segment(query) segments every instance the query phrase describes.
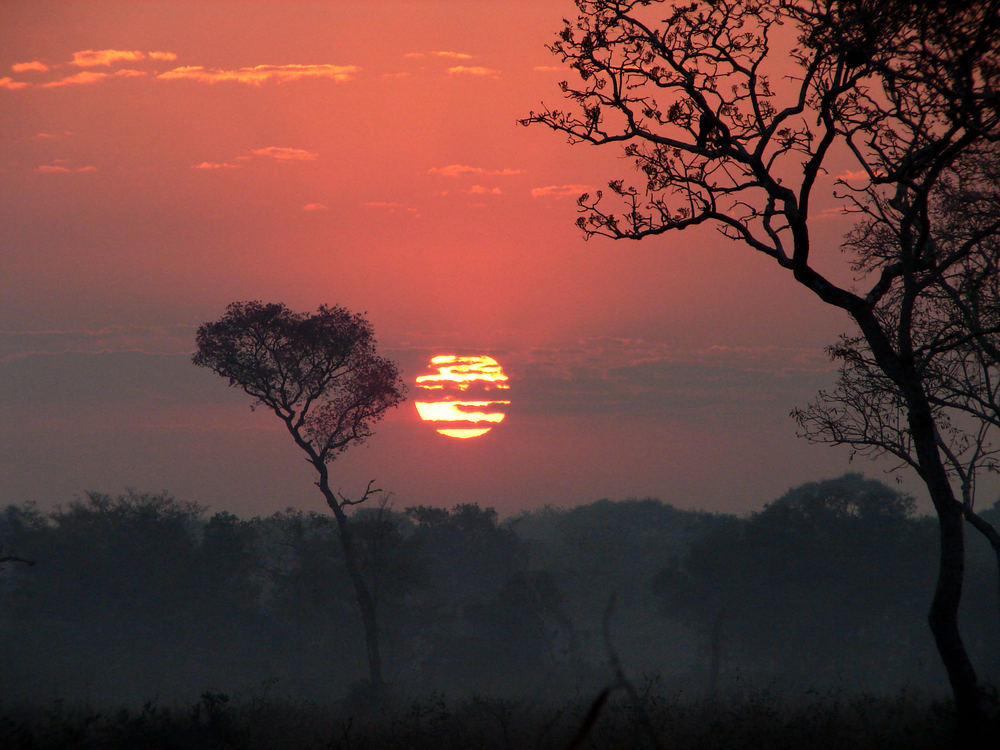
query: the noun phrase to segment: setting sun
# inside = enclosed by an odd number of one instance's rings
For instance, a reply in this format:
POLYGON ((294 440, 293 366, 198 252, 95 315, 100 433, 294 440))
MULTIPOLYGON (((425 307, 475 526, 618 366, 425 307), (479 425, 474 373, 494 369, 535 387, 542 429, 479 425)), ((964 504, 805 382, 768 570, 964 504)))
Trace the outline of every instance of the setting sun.
POLYGON ((505 419, 504 407, 510 404, 510 400, 490 398, 491 392, 509 390, 509 379, 496 359, 485 355, 438 355, 431 358, 428 371, 415 379, 415 386, 425 393, 428 400, 416 401, 415 406, 421 419, 432 423, 438 433, 452 438, 467 439, 484 435, 505 419))

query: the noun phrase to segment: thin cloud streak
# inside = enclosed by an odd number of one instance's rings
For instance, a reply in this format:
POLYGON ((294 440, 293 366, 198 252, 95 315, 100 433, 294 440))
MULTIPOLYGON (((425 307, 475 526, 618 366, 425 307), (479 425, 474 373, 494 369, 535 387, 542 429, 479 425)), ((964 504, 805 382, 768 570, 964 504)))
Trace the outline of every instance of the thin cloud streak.
POLYGON ((496 78, 500 76, 500 71, 495 69, 479 66, 464 66, 460 65, 448 68, 446 72, 450 75, 481 77, 492 77, 496 78))
POLYGON ((534 198, 551 198, 560 199, 570 197, 575 198, 584 193, 595 190, 592 185, 582 184, 564 184, 562 185, 550 185, 531 189, 531 196, 534 198))
POLYGON ((448 177, 457 177, 465 175, 513 176, 514 175, 523 174, 524 170, 507 168, 499 169, 489 169, 462 164, 451 164, 443 167, 434 167, 428 170, 428 173, 448 177))
POLYGON ((36 171, 43 174, 57 174, 80 173, 96 172, 99 169, 93 165, 88 165, 80 167, 69 167, 59 164, 51 164, 47 165, 40 165, 36 167, 36 171))
POLYGON ((145 60, 145 54, 138 50, 123 50, 107 49, 97 50, 90 49, 74 52, 73 57, 69 64, 79 67, 110 66, 116 63, 124 61, 131 62, 145 60))
POLYGON ((311 161, 317 159, 320 154, 303 149, 274 146, 270 146, 257 149, 252 149, 251 153, 257 156, 262 156, 283 161, 311 161))
POLYGON ((11 70, 18 73, 23 72, 45 72, 49 70, 49 67, 44 63, 40 61, 27 61, 29 62, 16 63, 11 66, 11 70))
POLYGON ((227 83, 231 82, 252 86, 261 86, 267 83, 284 83, 306 79, 326 79, 341 83, 354 81, 361 70, 360 66, 350 65, 316 64, 311 65, 290 64, 286 65, 260 65, 235 69, 221 69, 198 66, 183 66, 158 74, 157 78, 163 80, 188 80, 208 84, 227 83))

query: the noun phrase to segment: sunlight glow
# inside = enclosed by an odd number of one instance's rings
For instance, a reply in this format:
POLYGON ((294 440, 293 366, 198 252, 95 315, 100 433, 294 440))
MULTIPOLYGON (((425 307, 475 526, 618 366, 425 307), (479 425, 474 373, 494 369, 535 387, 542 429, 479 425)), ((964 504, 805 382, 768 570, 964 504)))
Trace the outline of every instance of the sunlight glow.
POLYGON ((509 391, 509 379, 495 359, 486 355, 466 356, 448 354, 433 356, 429 363, 429 372, 414 379, 416 387, 435 400, 415 401, 416 410, 421 419, 434 425, 438 433, 452 438, 467 439, 484 435, 495 425, 503 421, 506 415, 504 408, 510 404, 510 400, 490 398, 495 390, 509 391))
POLYGON ((446 428, 437 430, 438 433, 449 437, 464 439, 478 437, 489 432, 491 428, 487 427, 485 428, 446 428))

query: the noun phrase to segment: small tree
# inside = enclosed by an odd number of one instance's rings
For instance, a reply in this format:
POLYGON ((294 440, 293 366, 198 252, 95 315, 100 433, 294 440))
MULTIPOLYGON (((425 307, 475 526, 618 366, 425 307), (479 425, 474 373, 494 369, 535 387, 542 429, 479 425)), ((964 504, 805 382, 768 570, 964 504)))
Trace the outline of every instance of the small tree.
POLYGON ((879 301, 895 289, 910 297, 919 291, 925 272, 942 275, 960 258, 935 256, 929 238, 928 202, 943 173, 964 153, 1000 138, 1000 0, 929 4, 912 0, 706 0, 681 3, 646 0, 577 0, 579 17, 568 22, 550 49, 579 74, 581 83, 561 85, 573 105, 569 111, 545 108, 525 119, 565 133, 573 143, 622 144, 642 177, 638 186, 614 178, 605 192, 581 196, 579 225, 587 234, 636 240, 705 223, 770 259, 825 304, 844 310, 853 320, 873 363, 901 394, 900 417, 936 512, 940 532, 939 573, 928 619, 955 698, 959 734, 970 738, 981 721, 981 690, 957 623, 964 576, 963 507, 951 487, 923 374, 915 367, 913 334, 905 317, 896 326, 878 314, 879 301), (825 172, 851 174, 841 184, 857 198, 840 202, 847 210, 886 205, 899 213, 906 242, 887 246, 892 254, 857 280, 861 291, 841 284, 815 262, 821 248, 812 237, 817 189, 825 172), (785 30, 795 35, 788 51, 779 49, 785 30))
POLYGON ((294 313, 281 303, 233 302, 219 320, 202 325, 197 332, 197 350, 193 364, 211 369, 276 414, 319 475, 316 484, 336 518, 345 564, 352 582, 365 633, 370 682, 377 688, 383 683, 375 603, 359 567, 358 554, 347 507, 361 503, 379 491, 370 482, 360 499, 350 499, 331 490, 328 464, 351 445, 361 442, 372 435, 373 425, 404 398, 404 388, 396 364, 378 355, 372 327, 364 317, 340 307, 321 306, 315 314, 294 313))

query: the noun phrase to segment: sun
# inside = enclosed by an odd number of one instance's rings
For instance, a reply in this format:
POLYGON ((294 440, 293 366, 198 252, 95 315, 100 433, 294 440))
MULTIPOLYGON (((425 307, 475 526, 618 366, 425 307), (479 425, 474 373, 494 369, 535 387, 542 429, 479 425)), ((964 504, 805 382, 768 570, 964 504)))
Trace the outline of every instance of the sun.
POLYGON ((467 355, 443 354, 431 358, 426 372, 415 379, 415 386, 425 399, 414 402, 420 419, 432 423, 438 433, 451 438, 466 439, 483 436, 505 419, 505 408, 510 404, 510 400, 494 397, 495 391, 508 391, 510 387, 508 377, 496 359, 486 355, 467 355))

